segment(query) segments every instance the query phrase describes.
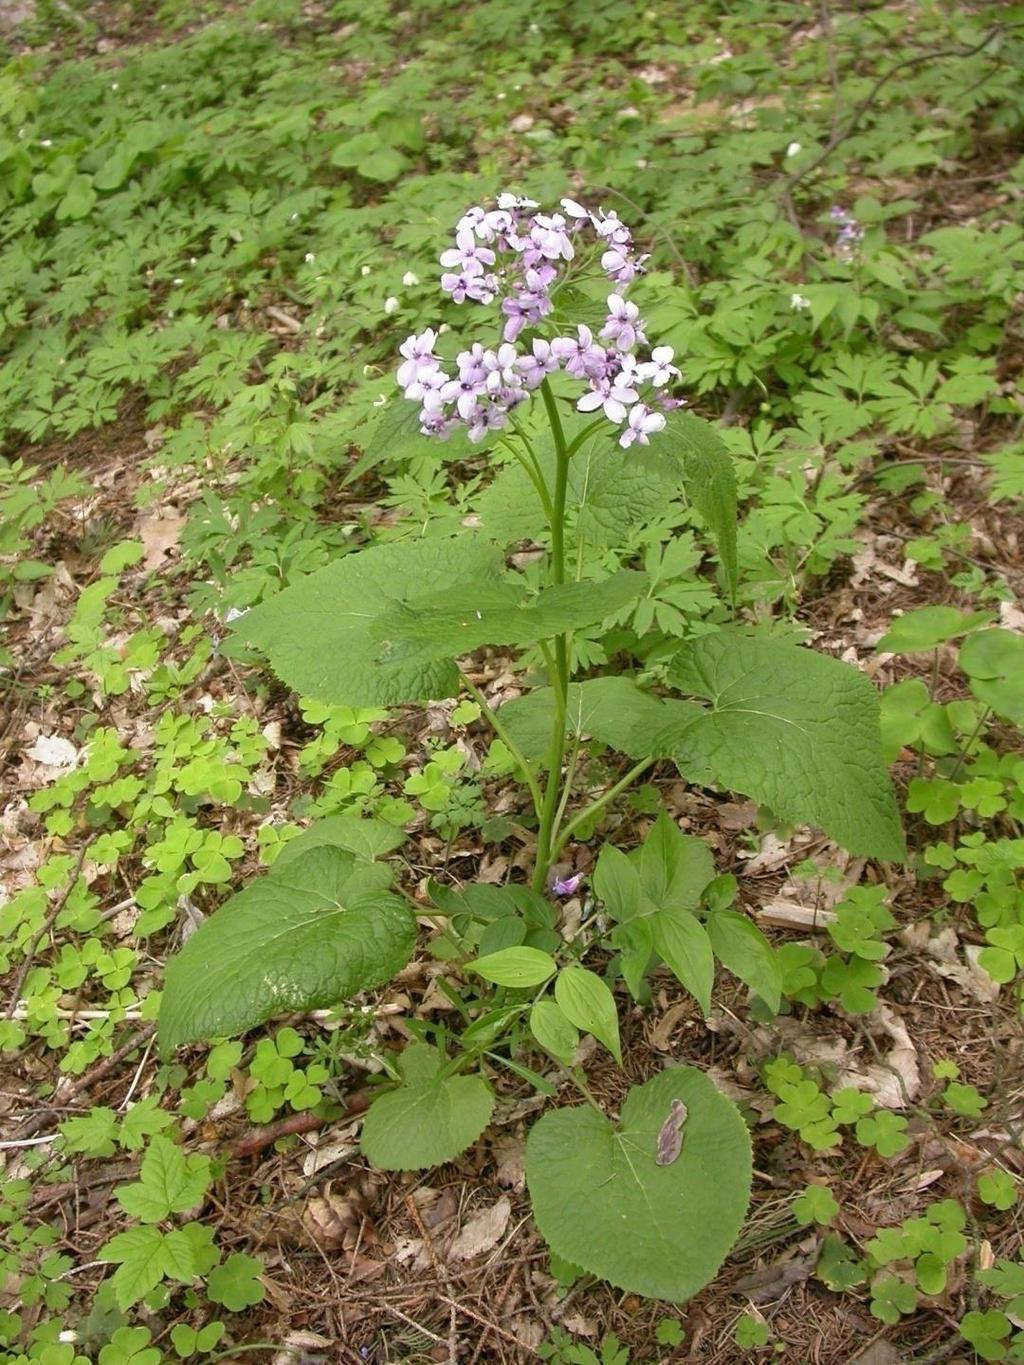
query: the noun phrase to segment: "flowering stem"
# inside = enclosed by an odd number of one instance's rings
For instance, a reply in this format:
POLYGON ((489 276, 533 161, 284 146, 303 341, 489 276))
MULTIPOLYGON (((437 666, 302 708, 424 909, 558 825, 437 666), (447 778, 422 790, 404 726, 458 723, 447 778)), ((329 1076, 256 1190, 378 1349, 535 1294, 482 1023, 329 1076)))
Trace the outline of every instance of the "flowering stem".
MULTIPOLYGON (((538 835, 537 856, 532 881, 533 890, 544 892, 552 857, 553 832, 559 808, 562 771, 566 743, 567 692, 569 679, 568 636, 564 633, 555 637, 555 675, 552 679, 554 702, 554 715, 548 761, 548 773, 538 835)), ((546 379, 540 387, 552 432, 556 458, 555 482, 550 523, 551 537, 551 559, 550 582, 556 586, 565 583, 565 559, 564 538, 569 459, 568 449, 555 398, 546 379)))

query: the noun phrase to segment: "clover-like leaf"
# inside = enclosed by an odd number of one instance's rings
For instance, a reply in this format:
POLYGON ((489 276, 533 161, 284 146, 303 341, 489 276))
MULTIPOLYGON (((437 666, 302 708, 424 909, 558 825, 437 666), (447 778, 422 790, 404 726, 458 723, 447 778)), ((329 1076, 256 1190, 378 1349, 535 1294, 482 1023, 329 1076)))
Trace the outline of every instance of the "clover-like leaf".
POLYGON ((750 1141, 739 1111, 694 1067, 667 1069, 650 1081, 629 1091, 617 1126, 588 1106, 549 1111, 533 1126, 527 1142, 526 1173, 536 1223, 553 1253, 622 1289, 675 1302, 686 1300, 712 1278, 739 1232, 749 1200, 751 1169, 750 1141), (657 1165, 657 1139, 676 1099, 686 1106, 687 1117, 680 1154, 672 1163, 657 1165))
POLYGON ((167 963, 159 1026, 160 1047, 165 1055, 183 1042, 244 1032, 275 1014, 328 1006, 389 980, 409 959, 415 939, 415 918, 405 903, 385 890, 391 878, 386 867, 357 860, 353 854, 334 847, 315 848, 251 884, 219 908, 167 963))

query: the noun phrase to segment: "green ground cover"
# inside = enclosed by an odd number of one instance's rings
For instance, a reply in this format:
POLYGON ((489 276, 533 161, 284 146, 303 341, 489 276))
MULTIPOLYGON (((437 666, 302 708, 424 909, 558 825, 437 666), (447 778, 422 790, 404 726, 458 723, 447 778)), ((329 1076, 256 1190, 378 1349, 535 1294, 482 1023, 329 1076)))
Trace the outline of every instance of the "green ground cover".
MULTIPOLYGON (((167 5, 162 9, 45 0, 13 30, 0 76, 0 821, 1 1337, 8 1361, 102 1365, 269 1355, 276 1360, 558 1359, 849 1360, 872 1336, 907 1361, 1024 1359, 1020 1013, 1024 942, 1020 508, 1024 463, 1019 390, 1024 10, 1018 6, 572 3, 167 5), (626 1070, 646 1081, 670 1058, 707 1069, 745 1113, 760 1178, 745 1235, 717 1281, 681 1309, 622 1295, 550 1258, 530 1219, 520 1171, 524 1121, 559 1077, 527 1039, 493 1075, 500 1119, 483 1145, 439 1174, 386 1176, 358 1152, 360 1114, 403 1039, 422 1038, 469 998, 427 942, 393 987, 162 1060, 153 1043, 166 961, 217 906, 270 867, 315 820, 372 817, 379 854, 397 853, 401 888, 428 913, 427 884, 519 883, 534 831, 508 748, 488 735, 475 694, 440 707, 345 707, 285 692, 230 621, 349 551, 438 539, 469 523, 492 531, 529 571, 546 533, 525 477, 506 450, 419 437, 394 386, 397 344, 412 331, 465 318, 437 294, 438 257, 464 209, 506 190, 615 208, 652 257, 633 293, 658 341, 674 346, 690 408, 718 425, 738 478, 738 619, 859 664, 882 692, 882 737, 906 817, 907 863, 868 864, 723 792, 682 788, 672 765, 659 765, 605 808, 597 831, 628 849, 641 845, 660 806, 709 847, 774 945, 783 978, 780 1013, 720 978, 708 1027, 691 996, 666 977, 642 1017, 619 991, 626 1070)), ((607 576, 625 567, 649 575, 646 593, 574 638, 577 666, 664 680, 669 655, 732 618, 697 505, 624 454, 600 461, 574 493, 571 543, 587 542, 607 576)), ((491 706, 516 698, 544 662, 485 650, 465 670, 491 706)), ((609 789, 629 766, 594 745, 579 758, 580 791, 609 789)), ((583 829, 565 867, 596 895, 594 829, 583 829)), ((586 1063, 590 1083, 614 1110, 621 1097, 598 1054, 586 1063)))

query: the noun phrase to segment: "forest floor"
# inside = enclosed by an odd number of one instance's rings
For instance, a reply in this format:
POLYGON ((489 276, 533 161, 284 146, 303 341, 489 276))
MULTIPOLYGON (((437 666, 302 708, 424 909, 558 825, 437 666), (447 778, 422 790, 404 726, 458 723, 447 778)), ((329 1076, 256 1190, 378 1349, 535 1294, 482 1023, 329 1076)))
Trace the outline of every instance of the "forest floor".
MULTIPOLYGON (((0 79, 0 971, 0 1359, 49 1365, 153 1365, 176 1358, 323 1365, 336 1361, 779 1362, 862 1365, 1024 1358, 1024 1159, 1022 683, 1004 706, 973 690, 957 642, 978 626, 1024 634, 1019 302, 1024 289, 1019 8, 718 3, 412 4, 113 5, 43 0, 5 26, 11 57, 0 79), (495 1121, 461 1160, 428 1172, 380 1173, 359 1153, 360 1126, 385 1054, 452 1012, 448 963, 422 948, 390 986, 351 1005, 278 1020, 261 1032, 161 1060, 153 1036, 164 962, 217 905, 265 870, 288 838, 319 817, 361 813, 400 831, 400 886, 426 911, 429 883, 521 882, 534 849, 522 792, 496 765, 485 725, 453 703, 359 712, 296 698, 229 635, 231 618, 349 548, 487 514, 494 460, 373 436, 400 339, 442 317, 435 262, 463 208, 507 188, 616 206, 652 255, 644 312, 677 353, 693 410, 721 424, 740 476, 741 619, 792 624, 819 649, 860 667, 885 695, 882 722, 910 850, 904 865, 851 857, 814 829, 779 826, 751 800, 685 784, 667 762, 606 811, 600 836, 633 848, 660 805, 737 880, 739 907, 788 955, 781 1014, 720 973, 710 1017, 664 968, 644 1008, 619 991, 624 1067, 595 1046, 583 1054, 590 1090, 614 1113, 627 1087, 674 1063, 698 1066, 742 1109, 754 1140, 754 1199, 740 1239, 713 1283, 684 1305, 659 1304, 552 1265, 525 1191, 524 1134, 550 1100, 521 1073, 494 1067, 495 1121), (167 1137, 209 1162, 197 1199, 167 1209, 217 1248, 186 1282, 137 1262, 139 1294, 111 1291, 112 1240, 147 1227, 117 1197, 167 1137), (902 641, 878 644, 901 615, 943 607, 902 641), (1001 981, 982 965, 993 948, 1012 956, 1001 981)), ((651 615, 622 624, 615 658, 643 661, 725 613, 692 509, 676 503, 651 527, 617 508, 607 555, 655 573, 651 615)), ((517 660, 488 649, 463 665, 496 709, 526 686, 517 660)), ((563 921, 589 914, 596 839, 577 844, 563 872, 583 874, 563 921)), ((625 771, 604 755, 584 770, 593 790, 625 771)), ((537 547, 510 506, 508 543, 537 547)))

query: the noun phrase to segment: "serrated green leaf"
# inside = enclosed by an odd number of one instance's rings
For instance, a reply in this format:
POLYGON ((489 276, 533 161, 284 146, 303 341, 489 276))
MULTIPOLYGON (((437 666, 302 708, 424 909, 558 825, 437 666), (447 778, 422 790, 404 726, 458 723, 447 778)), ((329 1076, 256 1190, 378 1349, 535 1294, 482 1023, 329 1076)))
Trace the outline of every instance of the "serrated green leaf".
POLYGON ((378 1097, 370 1107, 364 1120, 361 1143, 362 1152, 373 1165, 382 1170, 417 1170, 440 1165, 457 1157, 479 1137, 489 1122, 494 1102, 490 1089, 481 1078, 473 1076, 451 1076, 443 1079, 435 1075, 401 1086, 378 1097))
POLYGON ((407 541, 381 545, 341 559, 299 581, 237 620, 235 627, 241 637, 264 652, 277 676, 304 696, 329 703, 356 706, 388 706, 408 701, 437 699, 457 694, 459 678, 453 661, 440 655, 426 662, 381 662, 382 643, 374 628, 380 616, 406 602, 452 589, 455 584, 496 582, 504 564, 496 547, 465 536, 448 540, 407 541))
POLYGON ((767 1004, 773 1012, 778 1012, 781 1003, 782 970, 774 950, 756 925, 744 915, 734 911, 722 910, 709 916, 706 926, 715 957, 767 1004))
MULTIPOLYGON (((628 678, 611 676, 570 685, 567 703, 567 722, 571 735, 594 739, 636 759, 652 755, 651 736, 674 724, 681 725, 700 716, 701 707, 676 699, 660 699, 644 691, 628 678)), ((509 702, 501 708, 501 719, 527 758, 543 762, 550 747, 553 699, 552 689, 542 688, 509 702)))
POLYGON ((617 1012, 614 997, 606 983, 593 972, 578 966, 563 968, 556 980, 554 990, 556 1003, 568 1020, 579 1029, 592 1035, 607 1048, 621 1065, 622 1061, 617 1012))
POLYGON ((579 1040, 578 1030, 554 1001, 543 1000, 536 1003, 530 1012, 529 1021, 530 1030, 539 1045, 557 1059, 567 1065, 572 1063, 579 1040))
POLYGON ((120 1187, 116 1192, 117 1200, 128 1214, 150 1223, 156 1223, 168 1217, 173 1212, 185 1211, 199 1202, 209 1185, 210 1158, 199 1154, 187 1156, 178 1146, 167 1138, 158 1135, 153 1137, 142 1160, 139 1182, 120 1187))
POLYGON ((685 1301, 712 1278, 735 1239, 748 1207, 751 1172, 750 1139, 737 1109, 695 1067, 671 1068, 628 1093, 617 1128, 589 1106, 549 1111, 534 1126, 527 1141, 526 1174, 536 1223, 553 1253, 625 1290, 675 1302, 685 1301), (687 1119, 680 1156, 669 1165, 656 1165, 658 1135, 676 1098, 687 1107, 687 1119))
POLYGON ((358 861, 352 853, 328 847, 313 849, 248 886, 215 912, 168 962, 159 1020, 160 1046, 165 1056, 183 1042, 244 1032, 277 1013, 330 1006, 358 992, 383 984, 407 963, 415 940, 415 919, 406 904, 385 890, 391 875, 384 866, 358 861))
POLYGON ((850 851, 893 860, 904 855, 904 846, 896 804, 881 753, 878 697, 868 680, 851 667, 801 647, 728 629, 701 637, 678 654, 670 669, 670 682, 684 692, 707 698, 713 705, 691 722, 674 723, 651 739, 656 749, 668 748, 685 777, 751 795, 784 820, 817 824, 850 851))
POLYGON ((496 985, 513 988, 528 988, 544 983, 557 969, 557 964, 550 954, 528 946, 506 948, 479 958, 467 968, 496 985))
POLYGON ((331 846, 349 851, 368 861, 383 857, 397 848, 407 839, 403 831, 378 819, 339 814, 322 819, 283 845, 274 863, 275 869, 279 869, 312 848, 331 846))
POLYGON ((660 460, 663 456, 676 460, 688 497, 701 515, 716 543, 730 597, 735 599, 738 582, 737 532, 737 491, 732 459, 726 446, 712 426, 691 413, 679 412, 673 414, 651 448, 660 460))
POLYGON ((166 1275, 188 1279, 194 1272, 194 1262, 190 1268, 188 1260, 190 1246, 182 1228, 166 1235, 153 1225, 139 1225, 115 1236, 100 1249, 97 1257, 102 1261, 118 1264, 112 1283, 115 1299, 122 1310, 128 1309, 156 1287, 166 1275), (173 1239, 168 1249, 168 1238, 173 1239))
POLYGON ((655 949, 684 987, 694 995, 706 1017, 710 1012, 712 987, 714 978, 714 961, 711 943, 706 929, 693 914, 685 910, 669 909, 658 912, 650 918, 655 949))
POLYGON ((407 603, 396 603, 382 613, 370 630, 381 646, 378 657, 383 665, 423 663, 445 654, 462 655, 482 645, 524 645, 600 622, 634 600, 645 587, 646 576, 624 569, 600 582, 575 582, 553 586, 533 595, 522 580, 509 579, 449 585, 432 597, 418 596, 407 603))

